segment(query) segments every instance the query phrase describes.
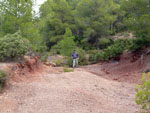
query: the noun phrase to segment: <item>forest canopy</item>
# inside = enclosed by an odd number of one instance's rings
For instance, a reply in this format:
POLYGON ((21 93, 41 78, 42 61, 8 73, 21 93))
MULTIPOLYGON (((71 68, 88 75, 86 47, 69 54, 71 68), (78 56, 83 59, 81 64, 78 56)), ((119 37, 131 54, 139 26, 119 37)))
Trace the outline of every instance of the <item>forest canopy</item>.
MULTIPOLYGON (((38 51, 49 50, 60 44, 64 38, 66 31, 66 29, 70 29, 75 45, 86 50, 106 48, 109 45, 113 44, 113 40, 112 42, 109 38, 118 33, 123 32, 131 32, 135 35, 142 40, 142 47, 146 42, 149 46, 149 40, 150 31, 149 33, 150 23, 150 1, 148 0, 48 0, 43 3, 40 7, 38 16, 35 16, 35 13, 33 9, 34 0, 0 0, 0 37, 3 37, 8 34, 13 34, 19 31, 21 32, 21 36, 29 40, 35 50, 38 51), (103 43, 108 43, 106 45, 103 43)), ((137 40, 136 43, 140 43, 137 40)))

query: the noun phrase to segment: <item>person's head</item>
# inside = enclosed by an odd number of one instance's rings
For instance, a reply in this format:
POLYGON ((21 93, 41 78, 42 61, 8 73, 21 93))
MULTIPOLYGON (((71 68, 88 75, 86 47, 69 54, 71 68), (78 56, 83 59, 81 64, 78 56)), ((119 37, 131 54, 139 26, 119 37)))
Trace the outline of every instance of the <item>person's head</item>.
POLYGON ((76 52, 76 50, 73 51, 76 52))

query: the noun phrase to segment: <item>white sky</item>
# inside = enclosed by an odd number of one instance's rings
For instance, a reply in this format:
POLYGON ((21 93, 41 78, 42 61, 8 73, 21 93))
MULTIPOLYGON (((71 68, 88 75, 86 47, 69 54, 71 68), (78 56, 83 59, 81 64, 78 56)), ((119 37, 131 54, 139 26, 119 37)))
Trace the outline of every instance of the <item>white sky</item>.
POLYGON ((46 1, 47 0, 35 0, 35 1, 34 5, 35 3, 34 7, 33 7, 37 14, 39 11, 40 5, 46 1))

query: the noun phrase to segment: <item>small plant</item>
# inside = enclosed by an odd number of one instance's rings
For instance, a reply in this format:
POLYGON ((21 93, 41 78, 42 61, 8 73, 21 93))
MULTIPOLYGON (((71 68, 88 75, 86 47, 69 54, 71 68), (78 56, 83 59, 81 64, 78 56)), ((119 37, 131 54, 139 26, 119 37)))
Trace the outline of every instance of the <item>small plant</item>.
POLYGON ((3 88, 6 82, 7 78, 7 72, 2 70, 0 70, 0 90, 3 88))
POLYGON ((64 72, 74 72, 74 69, 68 68, 69 67, 65 67, 63 68, 64 72))
POLYGON ((150 113, 150 72, 147 77, 146 75, 144 72, 142 79, 142 84, 140 85, 136 85, 136 90, 137 94, 136 95, 136 99, 135 99, 137 104, 140 105, 143 113, 150 113), (147 81, 146 79, 147 78, 147 81))

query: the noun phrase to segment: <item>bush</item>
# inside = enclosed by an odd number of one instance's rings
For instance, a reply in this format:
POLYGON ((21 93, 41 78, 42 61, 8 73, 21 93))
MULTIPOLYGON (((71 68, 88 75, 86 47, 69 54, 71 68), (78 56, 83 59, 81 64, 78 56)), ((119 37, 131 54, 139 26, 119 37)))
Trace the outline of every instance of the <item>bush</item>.
POLYGON ((98 52, 100 53, 95 54, 94 60, 95 62, 93 63, 96 63, 102 60, 103 60, 103 54, 104 56, 103 52, 98 52))
POLYGON ((113 41, 111 39, 105 38, 100 38, 99 41, 99 48, 102 49, 103 49, 111 45, 112 43, 113 45, 113 41))
POLYGON ((143 74, 142 80, 142 84, 140 85, 136 85, 136 90, 137 94, 136 95, 136 99, 135 99, 137 104, 141 106, 142 112, 147 113, 149 113, 150 111, 150 73, 149 73, 147 78, 145 74, 143 74), (148 80, 145 79, 148 78, 148 80))
POLYGON ((117 43, 112 46, 110 46, 106 49, 104 49, 103 59, 105 60, 109 60, 111 58, 116 57, 122 54, 125 49, 124 45, 121 43, 117 43))
POLYGON ((0 70, 0 89, 1 91, 4 86, 6 82, 7 78, 7 72, 5 71, 0 70))
POLYGON ((146 35, 147 36, 143 35, 139 37, 134 40, 133 39, 133 43, 131 47, 130 45, 130 50, 136 51, 137 50, 142 49, 140 48, 150 46, 150 37, 146 35))
POLYGON ((88 64, 88 60, 87 60, 85 51, 81 48, 77 48, 76 50, 79 56, 79 60, 78 61, 79 65, 87 65, 88 64))
POLYGON ((133 40, 131 39, 120 39, 116 41, 115 42, 112 46, 107 47, 109 48, 104 49, 104 52, 102 56, 103 58, 101 59, 105 60, 108 60, 112 58, 117 57, 122 54, 124 50, 129 50, 130 46, 133 44, 133 40))
POLYGON ((90 61, 92 61, 92 63, 96 63, 102 60, 106 60, 107 61, 111 59, 112 58, 117 57, 122 54, 124 50, 129 50, 133 44, 133 40, 131 39, 120 39, 116 41, 115 41, 113 45, 109 46, 102 51, 104 52, 96 52, 90 55, 90 61))
POLYGON ((0 60, 2 61, 8 59, 12 59, 18 57, 24 56, 27 52, 30 45, 28 40, 21 37, 20 33, 18 32, 14 34, 9 34, 1 38, 0 39, 0 60))
POLYGON ((96 50, 92 50, 88 52, 89 56, 89 61, 93 62, 94 60, 95 54, 96 54, 100 51, 96 50))
POLYGON ((97 50, 93 50, 89 52, 89 61, 92 63, 96 63, 102 60, 102 58, 103 52, 101 52, 97 50))
POLYGON ((67 61, 66 65, 70 66, 71 68, 73 65, 73 61, 72 57, 66 57, 67 61))

